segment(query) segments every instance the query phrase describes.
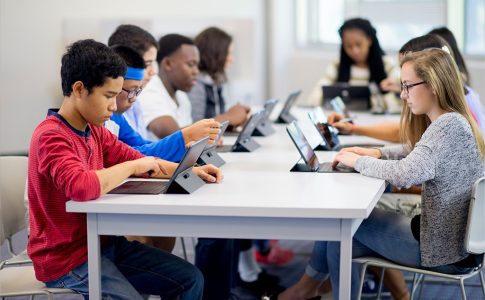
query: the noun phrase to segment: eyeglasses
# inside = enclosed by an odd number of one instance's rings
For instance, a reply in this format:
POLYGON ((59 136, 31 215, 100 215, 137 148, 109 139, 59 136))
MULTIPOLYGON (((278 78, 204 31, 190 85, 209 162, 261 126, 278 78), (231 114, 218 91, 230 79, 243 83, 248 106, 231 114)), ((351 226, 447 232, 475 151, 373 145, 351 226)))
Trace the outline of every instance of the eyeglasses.
POLYGON ((142 90, 142 88, 138 88, 131 90, 129 90, 122 88, 122 92, 123 91, 127 93, 127 99, 130 101, 134 100, 140 94, 142 90))
POLYGON ((401 83, 401 92, 403 92, 403 91, 407 94, 409 94, 409 89, 416 86, 426 83, 425 81, 422 81, 417 83, 411 84, 407 84, 401 83))

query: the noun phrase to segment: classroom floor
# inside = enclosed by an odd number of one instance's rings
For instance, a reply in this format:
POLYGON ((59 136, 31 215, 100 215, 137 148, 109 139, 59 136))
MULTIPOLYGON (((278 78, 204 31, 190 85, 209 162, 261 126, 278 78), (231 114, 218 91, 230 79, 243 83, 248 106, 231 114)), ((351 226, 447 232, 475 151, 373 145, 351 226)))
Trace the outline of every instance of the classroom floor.
MULTIPOLYGON (((295 259, 290 263, 283 267, 277 267, 265 266, 266 270, 270 273, 279 276, 283 286, 288 286, 295 282, 302 274, 312 248, 312 242, 308 241, 281 241, 282 246, 292 248, 295 252, 295 259)), ((438 281, 431 279, 426 282, 421 299, 426 300, 436 299, 445 300, 450 300, 461 299, 460 289, 458 283, 438 281)), ((485 298, 482 294, 478 275, 476 277, 466 281, 466 287, 467 295, 469 300, 484 300, 485 298)), ((26 232, 20 232, 14 239, 14 250, 17 251, 25 247, 27 240, 26 232)), ((256 296, 243 289, 239 288, 234 291, 240 300, 258 300, 260 299, 256 296)), ((193 238, 185 238, 186 247, 189 260, 193 262, 193 238)), ((5 260, 8 256, 8 252, 5 244, 0 249, 0 260, 5 260)), ((54 298, 56 299, 77 300, 83 298, 75 295, 62 296, 61 295, 54 298)), ((180 239, 178 239, 174 253, 178 255, 182 256, 182 249, 180 239)), ((19 300, 25 300, 30 297, 12 297, 6 299, 19 300)), ((324 295, 321 300, 332 300, 331 295, 324 295)), ((46 299, 46 297, 40 296, 35 296, 36 300, 46 299)), ((384 299, 391 299, 390 295, 385 295, 384 299)), ((155 296, 149 299, 157 299, 155 296)), ((373 297, 365 298, 366 299, 373 299, 373 297)))

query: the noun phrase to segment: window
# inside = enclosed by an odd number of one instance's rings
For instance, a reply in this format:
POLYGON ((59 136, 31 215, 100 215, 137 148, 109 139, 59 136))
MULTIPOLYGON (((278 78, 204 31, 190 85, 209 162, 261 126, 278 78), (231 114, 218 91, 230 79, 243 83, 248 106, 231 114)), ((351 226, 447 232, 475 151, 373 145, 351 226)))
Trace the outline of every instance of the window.
POLYGON ((465 8, 465 53, 472 55, 485 55, 485 0, 467 0, 465 8))
MULTIPOLYGON (((369 19, 377 31, 379 40, 383 48, 389 50, 397 50, 411 38, 422 35, 436 27, 447 25, 447 0, 441 0, 326 0, 295 0, 297 27, 297 44, 302 47, 313 46, 340 45, 340 39, 337 30, 346 19, 358 16, 369 19)), ((476 0, 473 2, 484 2, 485 0, 476 0)), ((479 30, 483 33, 483 26, 479 30)))

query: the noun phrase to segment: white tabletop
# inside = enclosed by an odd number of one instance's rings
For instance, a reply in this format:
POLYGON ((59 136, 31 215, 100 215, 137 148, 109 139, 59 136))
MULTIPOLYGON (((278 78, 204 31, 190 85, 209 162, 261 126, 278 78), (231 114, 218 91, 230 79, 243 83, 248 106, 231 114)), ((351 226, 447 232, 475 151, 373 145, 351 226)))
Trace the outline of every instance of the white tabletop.
MULTIPOLYGON (((68 202, 66 210, 74 212, 124 213, 137 214, 234 216, 254 216, 307 218, 367 218, 384 189, 384 180, 366 177, 358 174, 318 173, 293 173, 289 171, 299 158, 299 154, 285 131, 285 125, 274 125, 276 133, 268 137, 258 137, 254 138, 262 147, 251 153, 224 153, 220 154, 226 162, 222 169, 225 178, 221 184, 207 184, 190 195, 105 195, 97 200, 86 202, 68 202)), ((342 143, 383 143, 370 138, 350 136, 342 136, 342 143)), ((320 162, 331 161, 336 152, 317 152, 320 162)), ((234 143, 235 137, 224 137, 225 144, 234 143)), ((305 133, 313 129, 303 122, 300 122, 305 133)))

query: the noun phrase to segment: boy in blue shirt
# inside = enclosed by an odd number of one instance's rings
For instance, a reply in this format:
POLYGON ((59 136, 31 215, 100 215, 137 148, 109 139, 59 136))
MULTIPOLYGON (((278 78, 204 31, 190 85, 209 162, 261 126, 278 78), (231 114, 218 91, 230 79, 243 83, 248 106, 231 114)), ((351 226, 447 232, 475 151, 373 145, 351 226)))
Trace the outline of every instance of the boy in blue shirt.
MULTIPOLYGON (((174 162, 179 162, 182 158, 186 150, 184 136, 180 130, 167 137, 156 142, 146 140, 130 126, 122 114, 131 107, 136 100, 136 96, 141 92, 144 73, 144 63, 143 59, 137 52, 130 48, 119 45, 111 48, 124 60, 128 67, 124 80, 122 91, 116 98, 117 105, 117 109, 109 121, 105 123, 105 127, 118 137, 122 141, 143 154, 157 157, 174 162)), ((191 140, 186 141, 191 143, 191 140)))

